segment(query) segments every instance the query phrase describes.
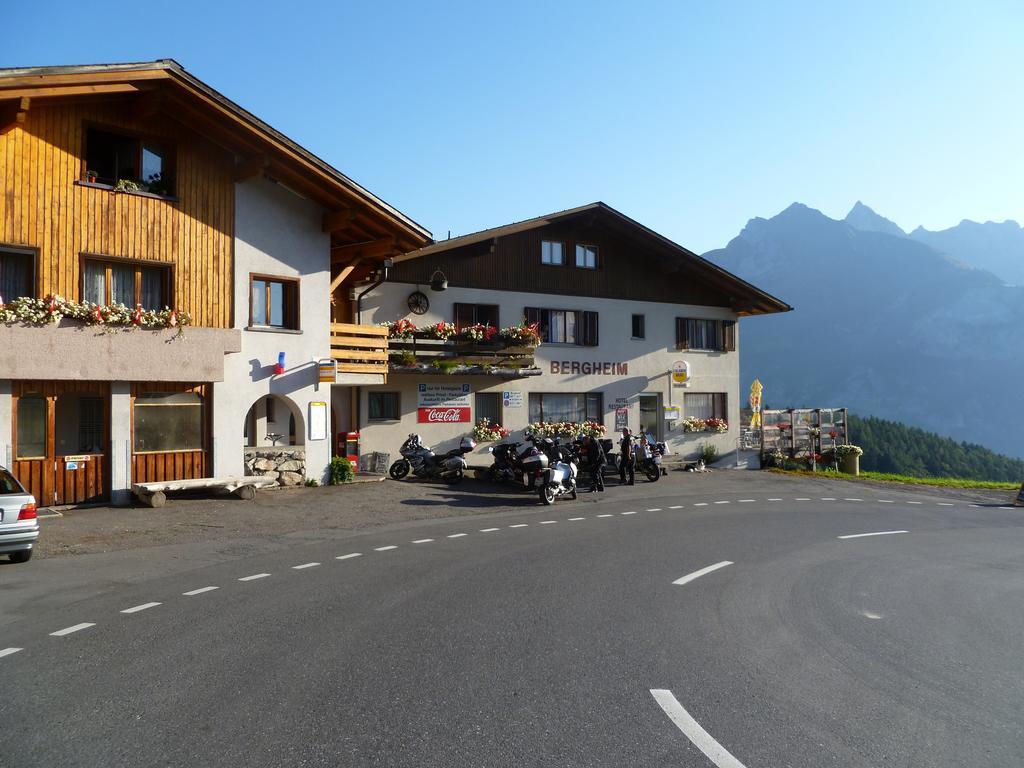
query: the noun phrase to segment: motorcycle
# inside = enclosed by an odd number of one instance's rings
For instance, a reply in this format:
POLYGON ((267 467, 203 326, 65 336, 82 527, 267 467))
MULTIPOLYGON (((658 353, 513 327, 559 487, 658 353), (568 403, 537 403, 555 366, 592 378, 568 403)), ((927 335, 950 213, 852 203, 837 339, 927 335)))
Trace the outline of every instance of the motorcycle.
POLYGON ((649 481, 653 482, 660 479, 662 472, 661 467, 664 444, 658 443, 652 440, 645 434, 636 439, 639 444, 634 451, 637 458, 636 470, 645 475, 649 481))
POLYGON ((523 471, 517 450, 522 444, 517 442, 507 442, 488 447, 488 451, 493 457, 493 464, 489 467, 475 471, 477 478, 492 482, 519 481, 523 471))
POLYGON ((463 479, 467 464, 464 455, 475 448, 476 444, 471 438, 463 437, 458 447, 438 456, 428 446, 424 446, 418 434, 410 434, 399 450, 402 458, 395 461, 389 469, 389 475, 396 480, 400 480, 410 474, 423 479, 439 479, 451 484, 459 483, 463 479))
POLYGON ((522 470, 522 480, 526 490, 531 491, 537 488, 542 479, 543 475, 553 460, 553 451, 555 444, 551 438, 538 438, 528 433, 526 437, 530 444, 519 450, 518 457, 519 464, 522 470))
POLYGON ((578 456, 575 450, 571 447, 554 444, 552 450, 555 456, 548 467, 542 471, 539 481, 538 495, 542 503, 546 505, 552 505, 559 496, 569 495, 573 500, 577 499, 578 456))

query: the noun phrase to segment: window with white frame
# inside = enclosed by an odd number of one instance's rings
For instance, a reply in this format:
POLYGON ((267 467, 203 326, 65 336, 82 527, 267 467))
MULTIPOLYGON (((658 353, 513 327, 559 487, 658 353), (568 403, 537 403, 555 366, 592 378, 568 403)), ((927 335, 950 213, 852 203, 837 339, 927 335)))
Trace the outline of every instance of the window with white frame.
POLYGON ((598 247, 593 245, 577 244, 575 248, 575 265, 579 268, 596 269, 598 265, 598 247))
POLYGON ((559 241, 542 240, 541 247, 541 260, 542 264, 551 265, 564 265, 564 243, 559 241))

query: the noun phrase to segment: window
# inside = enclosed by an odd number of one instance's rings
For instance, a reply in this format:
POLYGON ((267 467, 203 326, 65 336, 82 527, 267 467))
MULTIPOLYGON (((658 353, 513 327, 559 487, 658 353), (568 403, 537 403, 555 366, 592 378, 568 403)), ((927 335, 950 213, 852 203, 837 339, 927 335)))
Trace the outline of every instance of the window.
POLYGON ((138 453, 203 450, 203 399, 199 394, 191 392, 151 393, 141 393, 135 398, 133 414, 134 451, 138 453))
POLYGON ((498 320, 498 305, 454 303, 454 323, 458 330, 479 324, 486 325, 496 328, 500 328, 498 320))
POLYGON ((20 297, 34 297, 35 269, 35 253, 28 250, 0 248, 0 303, 11 301, 20 297))
POLYGON ((295 279, 255 275, 250 275, 250 327, 266 327, 299 330, 298 296, 299 281, 295 279))
POLYGON ((598 265, 598 250, 597 246, 577 244, 575 250, 575 263, 578 268, 596 269, 598 265))
POLYGON ((564 243, 557 241, 542 240, 541 258, 542 264, 553 265, 564 265, 564 243))
POLYGON ((684 416, 702 419, 716 418, 726 420, 728 416, 727 409, 727 393, 694 393, 686 392, 684 396, 684 416))
POLYGON ((735 351, 735 322, 718 320, 676 318, 676 333, 677 349, 709 350, 716 351, 735 351))
POLYGON ((502 425, 502 416, 501 393, 493 392, 482 392, 475 395, 475 416, 476 422, 485 417, 493 425, 502 425))
POLYGON ((645 339, 645 315, 641 314, 632 314, 631 331, 631 337, 634 339, 645 339))
POLYGON ((603 424, 603 394, 598 392, 596 393, 565 394, 559 393, 530 393, 529 398, 529 418, 531 423, 540 421, 551 422, 566 421, 579 423, 585 421, 594 421, 603 424))
POLYGON ((80 397, 78 405, 78 444, 75 453, 99 453, 103 451, 104 439, 104 400, 99 397, 80 397))
POLYGON ((47 452, 47 401, 42 395, 27 395, 18 398, 17 415, 17 448, 16 455, 17 459, 40 458, 46 457, 47 452))
POLYGON ((368 421, 400 420, 400 401, 398 392, 387 392, 369 391, 368 396, 368 421))
POLYGON ((115 186, 119 180, 130 181, 139 184, 142 190, 169 197, 174 194, 173 163, 173 151, 169 144, 116 133, 96 128, 86 128, 85 171, 90 174, 95 173, 97 182, 115 186))
POLYGON ((16 494, 25 493, 17 479, 5 469, 0 468, 0 494, 16 494))
POLYGON ((560 310, 526 307, 525 312, 526 323, 538 323, 542 342, 594 346, 598 346, 598 313, 589 311, 560 310))
POLYGON ((147 310, 161 310, 170 305, 171 266, 145 264, 126 260, 102 260, 86 256, 83 260, 81 299, 100 305, 121 304, 132 309, 140 304, 147 310))

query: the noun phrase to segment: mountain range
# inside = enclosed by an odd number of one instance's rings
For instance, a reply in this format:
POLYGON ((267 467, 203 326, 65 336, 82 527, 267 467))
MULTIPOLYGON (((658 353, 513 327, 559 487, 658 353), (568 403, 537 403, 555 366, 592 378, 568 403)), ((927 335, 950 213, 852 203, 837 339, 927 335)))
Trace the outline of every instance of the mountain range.
POLYGON ((742 324, 741 377, 746 386, 757 376, 763 384, 766 407, 849 407, 854 413, 906 423, 962 441, 981 444, 1004 454, 1024 459, 1024 406, 1020 398, 1024 375, 1024 287, 1009 285, 1010 278, 974 266, 964 253, 949 254, 924 241, 922 233, 965 241, 963 225, 941 232, 916 231, 910 235, 863 204, 857 203, 845 220, 836 220, 797 202, 771 219, 755 218, 724 248, 709 252, 705 257, 795 306, 794 312, 751 319, 742 324))

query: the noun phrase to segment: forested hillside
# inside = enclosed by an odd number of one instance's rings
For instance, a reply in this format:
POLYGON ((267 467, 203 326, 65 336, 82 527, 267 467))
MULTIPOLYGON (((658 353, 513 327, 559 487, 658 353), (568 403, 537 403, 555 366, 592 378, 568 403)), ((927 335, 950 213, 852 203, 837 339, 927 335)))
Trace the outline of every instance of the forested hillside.
POLYGON ((850 415, 851 441, 865 449, 860 465, 863 470, 902 474, 916 476, 949 477, 1010 482, 1024 482, 1024 462, 998 454, 982 446, 954 440, 907 425, 874 417, 861 418, 850 415))

